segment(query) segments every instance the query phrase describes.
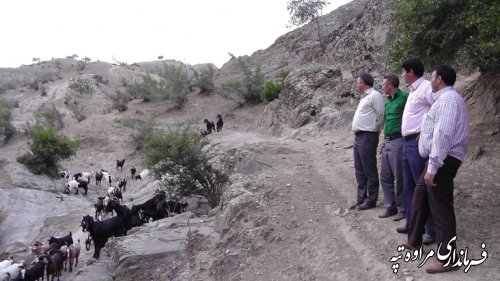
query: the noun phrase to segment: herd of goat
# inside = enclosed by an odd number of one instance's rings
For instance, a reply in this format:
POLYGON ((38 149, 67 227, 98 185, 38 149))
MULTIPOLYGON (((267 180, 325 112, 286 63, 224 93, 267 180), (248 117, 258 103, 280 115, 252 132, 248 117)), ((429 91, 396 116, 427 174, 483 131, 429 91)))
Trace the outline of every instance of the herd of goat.
MULTIPOLYGON (((95 210, 94 216, 88 215, 84 216, 80 224, 83 232, 88 232, 89 236, 84 243, 88 252, 92 243, 94 244, 94 258, 98 259, 102 249, 110 238, 115 237, 125 236, 130 229, 141 226, 151 220, 157 220, 168 217, 172 214, 185 212, 188 204, 176 201, 168 200, 166 194, 163 190, 157 190, 153 197, 141 204, 134 205, 130 208, 122 203, 123 201, 122 193, 126 191, 127 177, 117 177, 115 186, 112 186, 113 177, 109 171, 102 169, 96 172, 81 172, 71 175, 69 171, 59 171, 59 176, 65 180, 65 193, 70 194, 72 190, 77 194, 80 187, 84 189, 83 195, 88 196, 88 187, 95 176, 96 186, 100 186, 103 179, 108 183, 107 196, 99 196, 94 206, 95 210)), ((29 248, 31 254, 36 255, 36 259, 27 268, 21 263, 15 263, 13 257, 7 260, 0 261, 0 281, 37 280, 43 279, 45 274, 48 281, 50 276, 58 280, 69 262, 69 273, 78 265, 78 259, 80 252, 80 239, 74 244, 71 231, 68 235, 61 237, 49 237, 47 244, 37 241, 29 248)), ((141 180, 146 178, 149 173, 147 169, 136 175, 136 168, 132 166, 130 170, 132 180, 141 180)), ((125 159, 117 160, 117 169, 123 170, 125 159)))
MULTIPOLYGON (((130 229, 141 226, 146 223, 168 217, 173 213, 180 213, 185 212, 188 204, 176 201, 168 200, 165 191, 158 190, 153 197, 141 204, 134 205, 130 208, 123 204, 123 194, 126 190, 127 178, 123 177, 116 178, 115 186, 111 186, 114 179, 109 170, 102 169, 95 172, 80 172, 72 175, 69 171, 59 171, 59 176, 66 180, 64 192, 68 194, 72 191, 78 196, 80 187, 84 190, 83 195, 88 196, 88 187, 94 177, 96 186, 100 186, 103 179, 108 185, 106 196, 99 196, 94 206, 95 210, 94 216, 88 215, 84 216, 80 224, 83 232, 88 232, 89 236, 84 243, 88 252, 93 241, 94 245, 94 258, 99 259, 101 249, 105 246, 109 238, 125 236, 130 229)), ((46 243, 36 241, 29 249, 30 253, 37 256, 27 268, 23 262, 15 262, 13 257, 0 262, 0 281, 18 281, 22 280, 31 281, 43 279, 49 280, 49 276, 58 280, 63 270, 66 271, 69 262, 69 272, 73 271, 73 266, 77 267, 81 247, 79 238, 74 244, 72 232, 62 237, 51 236, 46 243)), ((214 132, 221 132, 223 125, 222 115, 218 113, 216 123, 205 118, 206 130, 202 130, 201 134, 205 136, 214 132)), ((132 180, 143 180, 150 174, 148 168, 136 175, 137 169, 132 165, 130 172, 132 180)), ((123 170, 125 159, 117 160, 116 170, 123 170)))

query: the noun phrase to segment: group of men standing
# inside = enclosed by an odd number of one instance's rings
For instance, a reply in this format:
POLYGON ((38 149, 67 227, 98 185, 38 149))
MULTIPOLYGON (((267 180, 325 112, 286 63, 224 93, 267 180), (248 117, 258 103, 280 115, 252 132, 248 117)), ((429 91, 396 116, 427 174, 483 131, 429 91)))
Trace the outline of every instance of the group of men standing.
MULTIPOLYGON (((462 98, 453 87, 456 80, 456 72, 450 65, 437 65, 432 72, 430 81, 423 78, 424 66, 420 59, 412 57, 405 60, 401 65, 402 77, 411 92, 407 93, 399 89, 399 77, 395 74, 385 74, 382 88, 387 98, 385 104, 383 96, 373 88, 374 79, 369 73, 363 73, 358 77, 357 86, 362 97, 354 115, 352 127, 355 137, 353 148, 354 154, 355 173, 357 184, 357 199, 350 209, 366 210, 376 207, 379 190, 379 175, 377 167, 377 151, 380 131, 384 130, 384 138, 381 151, 381 160, 380 181, 384 195, 384 211, 378 218, 394 217, 394 221, 406 219, 405 225, 396 229, 397 233, 408 234, 408 239, 402 244, 408 249, 414 249, 437 242, 440 246, 438 254, 447 255, 456 249, 456 222, 453 203, 453 180, 464 158, 468 144, 468 116, 466 106, 462 98), (446 248, 448 244, 452 247, 451 251, 446 248)), ((429 273, 437 273, 457 270, 459 267, 446 266, 438 260, 425 270, 429 273)))

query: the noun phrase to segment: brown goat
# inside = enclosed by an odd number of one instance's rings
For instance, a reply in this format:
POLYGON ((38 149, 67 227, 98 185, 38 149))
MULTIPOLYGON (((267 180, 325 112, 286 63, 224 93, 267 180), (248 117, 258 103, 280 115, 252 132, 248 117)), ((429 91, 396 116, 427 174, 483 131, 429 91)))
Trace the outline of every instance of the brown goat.
POLYGON ((45 244, 41 242, 38 241, 34 243, 33 246, 29 247, 30 253, 34 255, 39 256, 43 254, 46 254, 50 247, 50 245, 49 244, 45 244))
POLYGON ((77 239, 77 242, 73 244, 69 247, 69 272, 72 272, 73 265, 73 261, 75 261, 75 268, 76 268, 78 263, 78 259, 80 252, 81 247, 80 244, 80 239, 77 239))

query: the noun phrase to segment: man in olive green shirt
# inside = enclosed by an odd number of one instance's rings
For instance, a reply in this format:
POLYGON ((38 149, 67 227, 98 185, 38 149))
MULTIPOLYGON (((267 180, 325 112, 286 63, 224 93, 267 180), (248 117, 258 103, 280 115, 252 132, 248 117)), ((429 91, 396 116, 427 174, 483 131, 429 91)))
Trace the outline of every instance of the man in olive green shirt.
POLYGON ((383 90, 387 96, 387 100, 385 106, 384 118, 385 122, 384 129, 384 142, 381 154, 382 158, 381 165, 380 179, 384 195, 384 202, 385 210, 378 218, 384 218, 396 215, 393 220, 398 221, 405 218, 405 209, 403 187, 402 158, 402 154, 403 140, 401 132, 402 117, 406 102, 409 94, 398 89, 399 85, 399 79, 397 75, 393 74, 388 74, 384 76, 383 90))

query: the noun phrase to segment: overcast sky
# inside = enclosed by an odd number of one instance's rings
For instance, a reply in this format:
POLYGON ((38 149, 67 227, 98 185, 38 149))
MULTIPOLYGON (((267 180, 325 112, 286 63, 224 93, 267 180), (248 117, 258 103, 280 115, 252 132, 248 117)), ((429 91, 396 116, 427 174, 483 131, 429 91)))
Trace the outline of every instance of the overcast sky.
MULTIPOLYGON (((163 55, 165 59, 175 59, 190 64, 213 62, 218 67, 230 59, 228 51, 237 56, 249 55, 258 50, 267 48, 280 36, 292 30, 287 28, 289 17, 286 7, 288 0, 101 0, 6 0, 0 2, 0 67, 17 67, 23 64, 31 64, 34 57, 46 60, 77 54, 81 58, 86 56, 94 60, 112 62, 114 57, 117 61, 130 63, 157 60, 158 56, 163 55)), ((352 0, 330 0, 330 5, 322 12, 325 14, 352 0)))

